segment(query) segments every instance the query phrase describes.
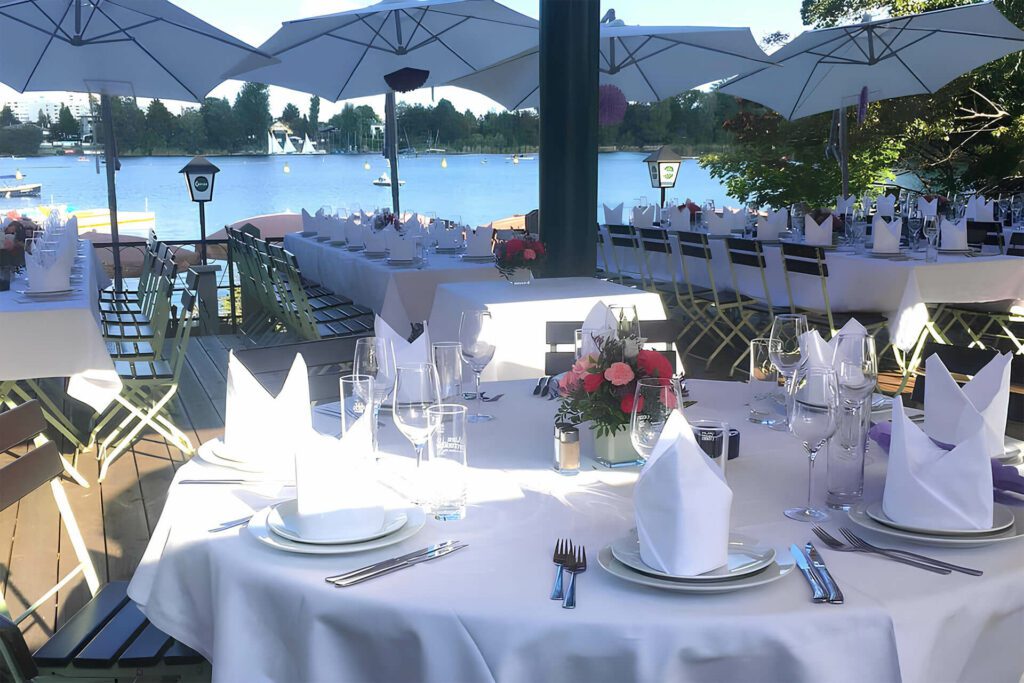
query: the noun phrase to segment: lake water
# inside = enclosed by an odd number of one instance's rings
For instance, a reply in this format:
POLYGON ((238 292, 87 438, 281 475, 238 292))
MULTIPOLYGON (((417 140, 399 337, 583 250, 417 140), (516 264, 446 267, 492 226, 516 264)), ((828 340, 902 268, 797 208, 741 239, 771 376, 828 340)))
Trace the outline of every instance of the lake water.
MULTIPOLYGON (((327 155, 323 156, 292 156, 210 157, 222 171, 216 176, 214 201, 207 205, 207 224, 210 234, 224 225, 254 215, 306 209, 311 211, 323 206, 370 209, 390 205, 390 188, 374 186, 370 183, 388 168, 380 155, 327 155)), ((429 212, 475 225, 534 209, 538 204, 538 161, 511 162, 506 155, 448 155, 446 168, 442 168, 440 155, 400 159, 403 210, 429 212)), ((158 234, 165 239, 199 238, 197 206, 190 201, 180 170, 187 163, 188 157, 125 158, 117 175, 118 204, 120 211, 155 211, 158 234)), ((22 171, 26 182, 43 183, 41 199, 0 200, 0 212, 31 207, 43 202, 83 209, 107 207, 105 166, 96 174, 95 160, 53 156, 21 159, 0 158, 0 176, 22 171)), ((599 201, 630 206, 640 197, 657 202, 658 192, 650 187, 643 153, 617 153, 599 154, 599 201)), ((712 198, 719 206, 726 202, 726 190, 690 159, 684 163, 677 186, 668 194, 681 200, 689 197, 699 203, 712 198)))

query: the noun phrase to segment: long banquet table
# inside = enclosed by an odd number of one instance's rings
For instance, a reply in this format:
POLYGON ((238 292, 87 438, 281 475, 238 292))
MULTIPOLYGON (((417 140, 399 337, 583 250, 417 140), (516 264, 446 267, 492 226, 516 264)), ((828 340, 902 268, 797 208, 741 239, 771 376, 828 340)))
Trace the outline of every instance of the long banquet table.
POLYGON ((109 281, 90 242, 80 241, 73 274, 72 292, 68 297, 55 300, 29 299, 21 292, 28 289, 28 283, 23 274, 13 281, 9 291, 0 292, 0 375, 0 382, 44 378, 69 378, 67 394, 89 405, 98 412, 102 411, 117 394, 122 386, 104 342, 99 321, 98 290, 108 285, 109 281))
MULTIPOLYGON (((1020 541, 974 550, 926 549, 926 553, 985 570, 984 577, 940 576, 875 557, 821 550, 847 597, 844 606, 811 604, 808 586, 797 571, 771 584, 730 594, 697 596, 670 593, 626 583, 604 572, 595 561, 600 548, 631 528, 634 471, 595 469, 587 461, 578 477, 564 477, 551 470, 551 425, 556 403, 531 396, 532 380, 492 386, 507 397, 489 407, 496 421, 469 425, 470 505, 464 521, 434 522, 402 544, 355 556, 297 556, 265 547, 243 528, 212 534, 206 530, 294 493, 278 486, 184 486, 182 478, 239 476, 195 458, 177 471, 165 508, 128 592, 155 625, 212 660, 214 681, 685 681, 1016 681, 1024 669, 1024 650, 1018 646, 1024 618, 1024 574, 1020 541), (324 583, 324 577, 445 540, 457 538, 470 546, 452 556, 343 590, 324 583), (553 576, 552 547, 559 536, 585 544, 592 565, 579 579, 578 606, 569 612, 547 597, 553 576)), ((688 417, 725 419, 742 430, 740 458, 729 463, 728 478, 733 489, 732 528, 774 546, 783 562, 789 545, 812 539, 808 525, 783 518, 782 508, 801 502, 806 492, 806 458, 794 437, 746 422, 747 387, 736 383, 691 381, 688 417)), ((411 446, 391 427, 381 431, 384 471, 412 469, 411 446)), ((867 474, 867 497, 879 497, 884 460, 872 446, 867 474)), ((336 434, 337 419, 315 411, 318 429, 336 434)), ((834 530, 843 516, 838 512, 826 526, 834 530)))
POLYGON ((293 253, 304 276, 362 305, 370 308, 396 330, 402 332, 409 330, 412 323, 422 323, 429 316, 436 288, 441 283, 459 281, 478 281, 496 280, 501 277, 493 263, 464 262, 459 255, 430 254, 426 265, 422 268, 414 266, 391 266, 383 259, 369 259, 361 252, 354 252, 319 241, 314 237, 305 237, 300 233, 289 233, 284 240, 285 249, 293 253))
POLYGON ((503 281, 472 283, 459 282, 442 284, 437 289, 428 327, 432 341, 457 341, 462 311, 487 309, 491 312, 499 341, 493 359, 481 375, 485 381, 538 377, 544 374, 544 356, 546 349, 546 321, 583 321, 595 303, 634 305, 641 320, 665 320, 666 313, 659 295, 592 278, 591 277, 539 278, 529 285, 516 286, 503 281))
MULTIPOLYGON (((893 260, 841 251, 827 251, 826 260, 829 269, 828 292, 832 309, 837 312, 861 311, 885 314, 889 319, 890 333, 900 349, 911 349, 929 318, 926 304, 945 303, 956 304, 1024 300, 1024 263, 1020 258, 1002 255, 969 256, 940 254, 936 263, 925 263, 923 252, 914 252, 909 260, 893 260)), ((789 305, 780 247, 777 243, 764 245, 768 291, 774 305, 789 305)), ((823 303, 820 281, 814 276, 791 274, 792 291, 797 306, 821 310, 823 303)), ((716 287, 732 290, 734 286, 725 240, 711 238, 712 272, 716 287)), ((670 281, 673 275, 682 286, 684 281, 677 248, 673 245, 674 252, 666 258, 659 254, 650 255, 650 270, 654 277, 670 281)), ((736 286, 742 294, 764 299, 764 286, 757 269, 737 267, 736 286)), ((646 265, 627 247, 607 247, 615 252, 605 260, 627 272, 646 272, 646 265)), ((709 286, 710 282, 706 266, 688 258, 687 268, 695 286, 709 286)))

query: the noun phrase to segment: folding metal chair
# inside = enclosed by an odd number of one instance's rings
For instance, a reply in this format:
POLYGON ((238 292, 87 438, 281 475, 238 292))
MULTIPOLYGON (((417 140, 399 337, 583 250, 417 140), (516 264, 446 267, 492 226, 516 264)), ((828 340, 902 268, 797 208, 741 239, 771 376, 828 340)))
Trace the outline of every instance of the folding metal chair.
POLYGON ((749 355, 749 343, 752 338, 769 336, 774 315, 789 312, 787 307, 777 306, 773 303, 767 279, 766 262, 762 244, 759 240, 729 237, 725 240, 734 290, 740 292, 739 273, 744 270, 757 271, 760 294, 752 296, 752 303, 747 303, 747 298, 741 298, 742 319, 744 326, 750 330, 752 336, 743 335, 747 343, 730 370, 731 377, 749 355))

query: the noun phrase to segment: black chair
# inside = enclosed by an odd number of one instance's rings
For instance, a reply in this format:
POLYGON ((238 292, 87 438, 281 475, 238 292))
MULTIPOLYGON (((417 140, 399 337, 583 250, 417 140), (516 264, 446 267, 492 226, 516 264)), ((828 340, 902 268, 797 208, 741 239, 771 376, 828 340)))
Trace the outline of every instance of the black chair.
POLYGON ((1005 245, 1004 241, 1003 226, 998 222, 978 221, 967 219, 967 240, 970 247, 979 249, 986 245, 997 247, 1001 254, 1004 250, 1005 245))
MULTIPOLYGON (((546 343, 550 349, 545 353, 545 375, 554 375, 569 371, 575 360, 575 331, 582 328, 584 322, 547 321, 546 326, 546 343), (573 347, 571 351, 559 350, 559 347, 573 347)), ((674 372, 678 370, 679 361, 674 342, 678 335, 678 324, 670 320, 639 321, 641 334, 646 340, 645 346, 659 351, 672 365, 674 372)))
POLYGON ((644 276, 639 239, 633 227, 628 225, 607 225, 606 228, 608 233, 614 265, 619 283, 628 286, 643 286, 644 276), (631 258, 636 265, 636 270, 630 270, 627 263, 620 262, 620 253, 625 257, 631 258))

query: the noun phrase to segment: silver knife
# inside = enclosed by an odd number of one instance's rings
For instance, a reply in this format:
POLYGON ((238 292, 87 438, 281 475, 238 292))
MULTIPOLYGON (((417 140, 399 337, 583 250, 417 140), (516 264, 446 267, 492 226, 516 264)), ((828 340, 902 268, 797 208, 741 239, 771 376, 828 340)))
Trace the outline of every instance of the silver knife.
POLYGON ((326 577, 324 581, 331 583, 352 578, 358 575, 378 570, 387 566, 407 561, 459 543, 459 541, 453 540, 448 540, 437 544, 420 549, 398 557, 386 559, 342 574, 333 576, 326 577))
POLYGON ((831 575, 820 554, 816 549, 811 542, 807 542, 804 547, 812 565, 823 582, 828 595, 828 602, 832 604, 843 604, 844 600, 844 596, 837 583, 831 575))
POLYGON ((459 550, 468 546, 468 544, 460 544, 443 547, 426 554, 388 566, 383 567, 374 571, 356 576, 356 577, 333 582, 336 587, 346 587, 358 584, 371 579, 414 566, 420 563, 440 558, 459 550))
POLYGON ((826 602, 827 596, 818 578, 813 571, 808 563, 807 559, 803 553, 795 544, 791 544, 790 551, 798 567, 803 574, 813 590, 812 601, 816 603, 826 602))

